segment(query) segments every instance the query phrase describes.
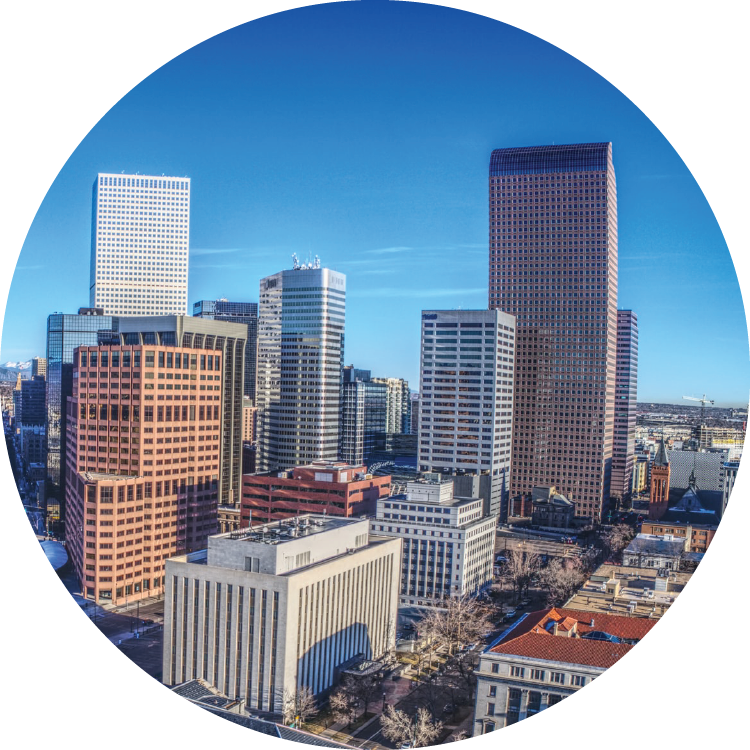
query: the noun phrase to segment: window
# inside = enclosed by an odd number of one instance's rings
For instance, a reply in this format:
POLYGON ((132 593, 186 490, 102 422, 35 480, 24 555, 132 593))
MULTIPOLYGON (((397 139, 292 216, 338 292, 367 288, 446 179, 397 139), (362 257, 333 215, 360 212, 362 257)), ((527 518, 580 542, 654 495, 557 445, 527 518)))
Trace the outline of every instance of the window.
POLYGON ((531 678, 535 680, 544 680, 545 678, 545 670, 534 669, 532 670, 531 671, 531 678))
POLYGON ((497 691, 497 687, 495 686, 490 686, 488 690, 488 696, 491 697, 496 697, 497 691))
POLYGON ((518 677, 523 678, 525 674, 525 668, 515 666, 511 666, 510 673, 512 677, 518 677))
POLYGON ((572 678, 571 683, 573 686, 580 687, 585 686, 587 677, 579 675, 573 675, 572 678))
POLYGON ((518 722, 520 713, 521 701, 521 690, 517 689, 509 689, 508 694, 508 700, 506 716, 506 726, 511 725, 518 722))
POLYGON ((487 703, 486 711, 486 715, 490 716, 494 716, 495 714, 495 703, 487 703))
POLYGON ((558 672, 552 672, 550 675, 550 680, 554 683, 561 684, 565 684, 565 674, 558 672))
POLYGON ((499 664, 495 663, 494 663, 492 664, 491 665, 491 672, 494 673, 499 673, 499 664))

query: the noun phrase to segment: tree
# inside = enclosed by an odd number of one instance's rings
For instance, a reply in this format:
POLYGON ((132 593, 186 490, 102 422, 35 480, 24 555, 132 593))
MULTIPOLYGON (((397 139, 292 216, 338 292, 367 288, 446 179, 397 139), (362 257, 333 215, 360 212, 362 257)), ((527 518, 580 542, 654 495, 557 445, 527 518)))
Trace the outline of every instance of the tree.
POLYGON ((443 728, 442 722, 433 720, 432 714, 424 708, 419 708, 413 719, 403 711, 395 709, 389 704, 381 717, 382 734, 393 743, 399 745, 406 742, 411 742, 412 747, 422 747, 432 744, 440 734, 443 728))
POLYGON ((432 609, 424 616, 420 624, 420 631, 424 633, 428 640, 433 640, 437 648, 446 647, 451 655, 455 647, 459 648, 464 644, 477 642, 486 631, 492 629, 492 623, 490 619, 490 608, 473 597, 468 595, 457 598, 449 598, 444 607, 432 609))
POLYGON ((506 554, 507 561, 503 567, 503 576, 511 585, 516 601, 518 601, 529 588, 533 577, 539 570, 541 566, 541 560, 538 554, 532 553, 527 553, 521 550, 513 549, 506 554))
POLYGON ((458 733, 451 736, 451 741, 461 741, 468 738, 469 736, 467 730, 463 730, 459 732, 458 733))
POLYGON ((540 585, 547 590, 548 605, 559 606, 565 603, 579 589, 586 579, 583 563, 577 558, 553 558, 540 572, 540 585))
POLYGON ((334 718, 338 722, 343 722, 348 725, 352 723, 356 717, 358 712, 358 702, 356 698, 348 693, 344 689, 340 688, 332 693, 329 700, 329 705, 334 718))
POLYGON ((377 675, 364 675, 358 676, 350 675, 346 675, 341 686, 343 690, 363 706, 364 713, 366 713, 373 696, 382 684, 382 679, 377 675))
POLYGON ((620 555, 625 548, 634 537, 634 531, 628 524, 618 524, 607 529, 601 536, 601 539, 607 558, 612 559, 620 555))
POLYGON ((308 686, 303 686, 296 691, 288 689, 284 691, 283 708, 283 720, 284 724, 290 724, 298 719, 302 723, 316 713, 315 700, 312 692, 308 686))

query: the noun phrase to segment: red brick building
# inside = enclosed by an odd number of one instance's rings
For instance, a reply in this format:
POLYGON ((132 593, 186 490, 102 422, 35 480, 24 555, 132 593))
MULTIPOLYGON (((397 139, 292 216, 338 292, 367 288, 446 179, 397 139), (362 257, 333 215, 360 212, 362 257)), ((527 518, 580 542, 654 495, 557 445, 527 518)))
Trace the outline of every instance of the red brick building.
POLYGON ((706 552, 716 532, 718 527, 713 525, 679 523, 645 521, 642 524, 640 533, 658 535, 672 534, 676 539, 690 539, 689 547, 685 551, 700 553, 706 552))
POLYGON ((259 474, 244 474, 243 479, 241 528, 250 525, 251 515, 253 525, 286 518, 305 513, 326 513, 331 515, 348 517, 375 514, 377 498, 390 496, 391 476, 375 476, 368 474, 366 466, 354 466, 339 462, 318 461, 311 464, 284 471, 259 474))
POLYGON ((74 352, 73 395, 68 398, 66 502, 68 510, 67 547, 86 598, 117 604, 160 593, 164 584, 164 563, 169 556, 204 547, 208 536, 217 532, 219 449, 221 437, 221 356, 212 350, 142 345, 81 347, 74 352))

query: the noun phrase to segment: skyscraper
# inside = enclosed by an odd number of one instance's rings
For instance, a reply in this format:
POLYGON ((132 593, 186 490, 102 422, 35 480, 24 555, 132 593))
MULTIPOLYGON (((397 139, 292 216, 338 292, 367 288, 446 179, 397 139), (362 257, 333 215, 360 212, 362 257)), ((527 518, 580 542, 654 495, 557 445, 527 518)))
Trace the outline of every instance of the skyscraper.
POLYGON ((247 325, 248 336, 245 354, 244 396, 250 399, 255 406, 256 390, 257 345, 258 315, 258 303, 248 302, 232 302, 222 298, 217 300, 202 300, 193 304, 193 316, 198 317, 244 324, 247 325))
POLYGON ((114 604, 160 593, 164 582, 165 560, 175 554, 205 547, 209 535, 216 532, 222 422, 222 355, 212 348, 148 345, 79 347, 74 354, 73 392, 69 402, 67 451, 69 472, 65 486, 67 513, 66 545, 86 598, 114 604), (197 397, 180 396, 179 382, 189 381, 191 394, 197 381, 211 384, 211 390, 197 397))
POLYGON ((621 499, 629 495, 630 491, 635 454, 635 439, 637 392, 638 340, 637 314, 629 310, 617 310, 617 338, 614 425, 611 484, 610 495, 621 499))
POLYGON ((34 357, 31 361, 31 377, 40 376, 46 378, 47 368, 47 362, 46 358, 34 357))
POLYGON ((386 394, 386 434, 409 434, 411 425, 411 406, 410 393, 408 381, 400 378, 373 378, 373 382, 385 384, 387 389, 386 394))
POLYGON ((346 278, 343 274, 311 264, 300 266, 295 260, 295 267, 262 279, 260 284, 257 393, 258 419, 258 472, 304 465, 320 459, 336 461, 339 447, 340 392, 344 339, 346 278))
POLYGON ((465 475, 483 475, 490 478, 490 492, 482 491, 485 515, 501 516, 507 499, 511 456, 515 322, 513 317, 498 310, 430 310, 422 312, 419 443, 418 464, 420 472, 436 472, 456 476, 456 494, 466 497, 464 483, 459 479, 465 475))
MULTIPOLYGON (((172 346, 211 350, 222 353, 223 364, 222 369, 223 384, 221 446, 219 481, 219 504, 224 505, 239 505, 241 494, 244 371, 247 329, 245 325, 223 321, 207 320, 184 315, 133 317, 121 318, 119 322, 119 344, 124 345, 153 345, 172 346)), ((216 384, 202 382, 190 384, 191 400, 196 400, 194 391, 198 391, 198 401, 206 400, 211 390, 220 390, 216 384)), ((183 383, 182 390, 187 390, 187 384, 183 383)), ((183 401, 188 395, 183 393, 183 401)))
POLYGON ((489 306, 517 316, 517 335, 512 477, 511 494, 529 494, 535 486, 553 486, 576 505, 576 515, 599 519, 610 492, 617 327, 617 197, 611 143, 582 144, 493 150, 489 172, 489 306))
POLYGON ((102 308, 107 315, 159 315, 187 313, 188 252, 189 244, 190 178, 116 174, 99 174, 93 186, 93 194, 90 278, 90 306, 102 308))
MULTIPOLYGON (((47 475, 50 483, 49 494, 59 500, 63 499, 66 468, 67 410, 67 397, 72 395, 73 373, 73 353, 75 348, 82 345, 96 346, 98 342, 98 331, 103 330, 111 331, 117 328, 118 321, 116 317, 104 315, 102 309, 80 308, 77 315, 54 313, 48 316, 46 353, 47 357, 46 398, 47 420, 47 475)), ((64 520, 64 505, 60 512, 64 520)))

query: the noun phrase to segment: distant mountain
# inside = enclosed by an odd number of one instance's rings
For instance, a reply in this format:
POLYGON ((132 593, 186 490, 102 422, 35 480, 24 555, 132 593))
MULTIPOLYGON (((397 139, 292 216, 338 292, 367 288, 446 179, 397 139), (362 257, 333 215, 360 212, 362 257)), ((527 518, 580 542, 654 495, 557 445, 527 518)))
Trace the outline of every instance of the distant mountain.
POLYGON ((25 362, 7 362, 1 365, 0 364, 0 368, 10 370, 23 371, 31 369, 31 361, 27 361, 25 362))

